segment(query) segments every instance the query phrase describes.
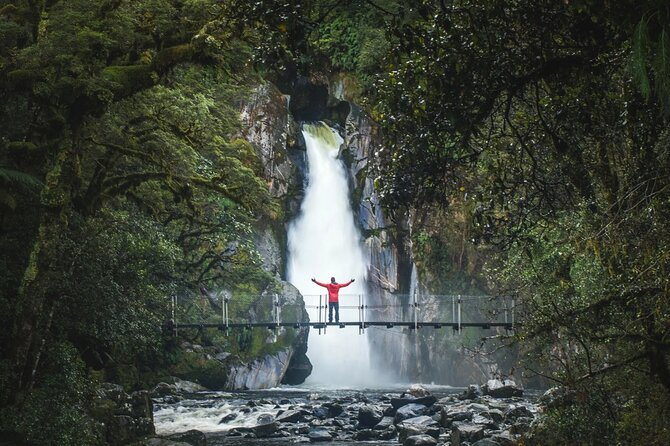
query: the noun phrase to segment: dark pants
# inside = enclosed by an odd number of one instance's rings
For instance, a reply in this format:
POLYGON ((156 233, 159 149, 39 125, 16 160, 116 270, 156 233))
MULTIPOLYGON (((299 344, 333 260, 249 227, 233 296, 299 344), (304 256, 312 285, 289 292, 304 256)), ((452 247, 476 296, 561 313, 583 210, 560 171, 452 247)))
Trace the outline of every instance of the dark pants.
POLYGON ((337 302, 329 302, 329 313, 328 317, 330 323, 333 321, 333 308, 335 311, 335 321, 339 323, 339 303, 337 302))

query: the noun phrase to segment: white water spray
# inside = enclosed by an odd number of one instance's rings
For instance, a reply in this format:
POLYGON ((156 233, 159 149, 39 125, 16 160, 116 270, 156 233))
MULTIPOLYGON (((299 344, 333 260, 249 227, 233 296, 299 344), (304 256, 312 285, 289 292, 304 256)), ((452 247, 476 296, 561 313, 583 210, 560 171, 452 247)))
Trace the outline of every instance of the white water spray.
MULTIPOLYGON (((296 286, 304 296, 307 306, 319 305, 319 295, 327 295, 327 290, 311 282, 312 277, 327 284, 333 275, 340 284, 353 278, 357 281, 340 291, 340 322, 358 322, 358 309, 342 309, 342 307, 359 305, 359 296, 364 295, 367 264, 361 245, 360 235, 355 225, 349 198, 349 192, 346 172, 342 163, 337 157, 342 138, 331 128, 323 123, 303 126, 303 134, 306 145, 308 164, 308 182, 300 214, 290 226, 288 233, 288 280, 296 286)), ((376 387, 380 385, 378 376, 370 370, 370 364, 367 337, 359 334, 357 327, 340 328, 336 326, 328 326, 326 333, 319 335, 315 328, 310 331, 307 354, 313 365, 313 371, 305 384, 318 386, 347 388, 376 387)), ((311 321, 318 321, 318 310, 308 308, 311 321)))

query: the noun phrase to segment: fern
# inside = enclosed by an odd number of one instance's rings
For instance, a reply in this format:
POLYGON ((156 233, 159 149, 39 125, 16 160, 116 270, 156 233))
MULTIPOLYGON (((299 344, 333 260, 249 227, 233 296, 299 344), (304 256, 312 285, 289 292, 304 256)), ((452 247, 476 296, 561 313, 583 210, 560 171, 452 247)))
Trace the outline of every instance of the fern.
POLYGON ((654 85, 656 93, 661 103, 666 111, 670 108, 670 38, 664 26, 661 32, 656 47, 656 53, 652 65, 654 72, 654 85))
POLYGON ((649 40, 649 36, 647 22, 647 18, 642 18, 636 27, 633 35, 632 48, 632 58, 630 66, 632 76, 634 81, 638 86, 644 98, 647 100, 651 97, 651 89, 647 69, 647 59, 649 40))
POLYGON ((16 186, 32 192, 39 192, 43 186, 43 184, 40 180, 33 176, 19 171, 0 166, 0 183, 6 187, 7 185, 16 186))

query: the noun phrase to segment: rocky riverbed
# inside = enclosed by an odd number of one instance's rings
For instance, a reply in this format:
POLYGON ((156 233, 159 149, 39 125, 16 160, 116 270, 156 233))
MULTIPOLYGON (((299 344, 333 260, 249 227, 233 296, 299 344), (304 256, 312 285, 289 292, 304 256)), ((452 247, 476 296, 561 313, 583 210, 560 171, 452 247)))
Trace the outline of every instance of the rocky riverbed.
POLYGON ((460 389, 414 385, 403 391, 377 391, 333 390, 315 391, 311 389, 285 388, 266 391, 225 393, 221 392, 165 393, 166 388, 154 393, 154 420, 158 437, 144 443, 157 446, 234 444, 238 445, 312 443, 347 445, 370 443, 381 445, 444 445, 509 446, 517 444, 536 417, 537 410, 532 397, 522 396, 522 390, 510 382, 490 381, 485 385, 460 389))

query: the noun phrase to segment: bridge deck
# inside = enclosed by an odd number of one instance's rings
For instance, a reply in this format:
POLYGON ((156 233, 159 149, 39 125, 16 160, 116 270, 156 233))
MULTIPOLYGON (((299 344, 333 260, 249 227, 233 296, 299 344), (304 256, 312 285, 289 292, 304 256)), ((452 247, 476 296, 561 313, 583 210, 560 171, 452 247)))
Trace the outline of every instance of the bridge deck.
POLYGON ((449 322, 397 322, 367 321, 363 323, 359 322, 344 322, 334 323, 312 322, 246 323, 230 323, 226 325, 219 323, 181 323, 175 324, 175 328, 216 328, 222 330, 229 328, 263 328, 273 329, 281 327, 289 327, 296 328, 309 327, 317 329, 321 329, 332 326, 341 328, 350 327, 366 328, 371 327, 384 327, 388 328, 399 327, 407 327, 411 329, 418 328, 453 328, 457 330, 459 327, 471 327, 487 329, 494 327, 500 327, 508 329, 513 329, 515 324, 506 322, 463 322, 459 323, 449 322))

